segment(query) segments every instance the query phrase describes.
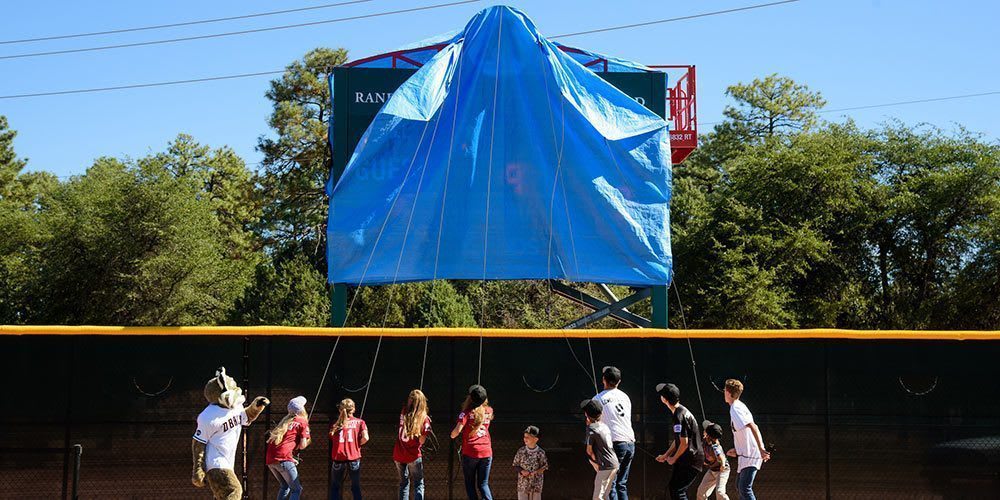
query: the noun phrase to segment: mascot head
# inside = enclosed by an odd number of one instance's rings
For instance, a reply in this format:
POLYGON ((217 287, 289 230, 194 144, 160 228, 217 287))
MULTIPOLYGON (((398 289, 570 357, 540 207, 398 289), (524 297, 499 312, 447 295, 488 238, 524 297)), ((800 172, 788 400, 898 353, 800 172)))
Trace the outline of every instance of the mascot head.
POLYGON ((242 406, 245 400, 241 390, 234 379, 227 375, 224 367, 218 367, 215 377, 207 381, 204 390, 204 396, 209 404, 216 404, 225 408, 234 408, 238 406, 242 406))

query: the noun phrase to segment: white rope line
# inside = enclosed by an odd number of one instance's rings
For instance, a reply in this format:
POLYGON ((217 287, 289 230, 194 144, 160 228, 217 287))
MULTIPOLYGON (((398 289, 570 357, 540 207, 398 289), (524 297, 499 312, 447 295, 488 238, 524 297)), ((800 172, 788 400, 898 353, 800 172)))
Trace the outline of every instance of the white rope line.
MULTIPOLYGON (((547 283, 549 283, 549 293, 550 301, 552 296, 551 279, 551 259, 554 229, 554 200, 561 170, 565 143, 565 100, 560 97, 561 136, 557 141, 554 119, 554 114, 550 99, 545 100, 549 111, 553 150, 556 154, 556 165, 550 198, 549 225, 549 235, 547 259, 547 283)), ((588 340, 588 351, 590 352, 591 370, 588 374, 585 366, 576 354, 568 337, 564 334, 564 339, 574 359, 594 385, 595 393, 599 392, 594 367, 593 356, 589 337, 588 340)), ((542 77, 547 96, 550 93, 545 73, 546 65, 544 61, 540 61, 542 77)), ((545 48, 544 44, 539 46, 545 48)))
POLYGON ((367 400, 377 361, 380 350, 381 344, 383 339, 380 335, 377 346, 373 360, 367 385, 366 385, 364 398, 362 404, 359 415, 359 418, 363 417, 367 400))
POLYGON ((314 411, 329 370, 334 355, 341 339, 341 336, 337 336, 335 343, 328 358, 316 395, 313 399, 311 408, 307 418, 310 419, 314 411))
MULTIPOLYGON (((423 181, 429 161, 429 155, 434 143, 438 126, 440 122, 440 113, 435 121, 435 125, 427 149, 427 155, 421 172, 403 237, 400 247, 400 251, 394 273, 393 280, 390 286, 382 326, 383 332, 385 328, 391 308, 393 292, 398 280, 398 274, 408 238, 409 231, 412 226, 412 222, 416 207, 418 203, 423 181)), ((381 343, 384 337, 380 335, 368 383, 366 389, 361 411, 361 415, 363 415, 364 410, 371 385, 381 343)), ((418 143, 414 155, 414 159, 419 151, 422 141, 422 137, 418 143)), ((423 370, 421 376, 421 388, 423 379, 423 370)), ((426 357, 426 343, 424 356, 426 357)))
MULTIPOLYGON (((393 293, 398 280, 398 275, 404 253, 409 231, 412 226, 412 221, 422 187, 422 182, 426 173, 429 156, 440 120, 439 114, 427 148, 427 154, 417 185, 401 244, 392 282, 389 286, 389 291, 382 326, 382 330, 384 331, 391 308, 393 293)), ((380 350, 384 336, 380 335, 378 341, 366 389, 359 416, 363 416, 380 350)), ((411 168, 417 156, 429 122, 425 122, 424 131, 417 143, 411 163, 411 168)), ((398 196, 402 195, 402 186, 398 196)))
POLYGON ((429 336, 425 336, 425 343, 423 351, 423 355, 421 363, 421 374, 420 379, 419 388, 422 392, 424 385, 424 380, 426 361, 429 343, 429 336))
POLYGON ((497 113, 497 100, 499 84, 499 71, 502 40, 502 28, 504 16, 500 16, 500 21, 498 27, 498 33, 494 91, 492 107, 490 146, 487 179, 487 191, 485 213, 484 236, 483 265, 483 292, 481 296, 481 317, 479 347, 478 363, 477 384, 481 384, 483 337, 482 324, 485 320, 485 307, 487 268, 489 222, 493 158, 495 139, 495 120, 497 113))
MULTIPOLYGON (((345 327, 358 297, 360 290, 373 259, 375 252, 390 218, 397 201, 401 195, 413 166, 416 156, 416 150, 403 179, 402 183, 387 211, 386 216, 373 244, 371 252, 364 268, 356 290, 345 316, 344 325, 345 327)), ((426 122, 417 144, 421 143, 430 122, 426 122)))
MULTIPOLYGON (((346 326, 351 313, 360 294, 360 290, 372 262, 373 258, 375 252, 390 218, 393 209, 400 196, 407 181, 415 159, 416 151, 403 178, 402 183, 391 204, 381 227, 373 244, 370 254, 358 283, 355 289, 354 295, 347 309, 342 327, 346 326)), ((335 352, 340 341, 341 336, 338 336, 327 362, 323 377, 320 382, 316 397, 313 402, 313 409, 314 409, 324 383, 335 352)), ((424 126, 419 142, 421 143, 429 122, 424 126)), ((381 342, 381 337, 376 350, 376 360, 381 342)), ((368 386, 370 386, 371 377, 370 376, 368 386)), ((361 410, 363 415, 364 403, 361 410)), ((367 399, 367 386, 365 399, 367 399)))
MULTIPOLYGON (((444 179, 444 187, 442 196, 439 220, 439 225, 437 237, 434 267, 432 278, 431 303, 431 316, 433 319, 434 307, 435 305, 433 292, 436 291, 438 269, 444 218, 448 190, 450 169, 452 161, 454 149, 454 142, 457 119, 457 112, 459 108, 462 77, 461 78, 464 59, 464 40, 463 42, 463 50, 458 52, 457 70, 458 74, 457 81, 456 96, 453 114, 453 119, 448 152, 448 157, 444 179)), ((420 388, 422 391, 426 365, 426 357, 429 344, 429 336, 426 336, 422 363, 421 368, 420 388)))

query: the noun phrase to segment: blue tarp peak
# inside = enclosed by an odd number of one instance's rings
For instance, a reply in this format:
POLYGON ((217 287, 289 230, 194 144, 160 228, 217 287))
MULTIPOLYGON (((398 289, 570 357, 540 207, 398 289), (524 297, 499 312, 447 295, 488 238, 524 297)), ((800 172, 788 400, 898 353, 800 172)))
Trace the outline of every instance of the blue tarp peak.
POLYGON ((666 285, 670 279, 672 265, 669 230, 671 181, 668 123, 608 83, 541 35, 526 14, 502 5, 482 11, 428 59, 387 101, 360 141, 339 182, 328 187, 330 196, 328 242, 329 281, 333 283, 376 284, 436 279, 556 279, 636 285, 666 285))

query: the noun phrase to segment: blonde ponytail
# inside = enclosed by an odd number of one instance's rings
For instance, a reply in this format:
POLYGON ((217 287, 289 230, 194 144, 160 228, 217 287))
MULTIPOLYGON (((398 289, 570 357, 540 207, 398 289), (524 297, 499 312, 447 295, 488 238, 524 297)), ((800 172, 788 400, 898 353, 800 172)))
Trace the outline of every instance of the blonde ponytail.
POLYGON ((339 410, 339 415, 337 420, 333 426, 331 433, 335 433, 346 426, 348 420, 353 414, 355 410, 355 404, 353 400, 349 398, 345 398, 338 406, 339 410))

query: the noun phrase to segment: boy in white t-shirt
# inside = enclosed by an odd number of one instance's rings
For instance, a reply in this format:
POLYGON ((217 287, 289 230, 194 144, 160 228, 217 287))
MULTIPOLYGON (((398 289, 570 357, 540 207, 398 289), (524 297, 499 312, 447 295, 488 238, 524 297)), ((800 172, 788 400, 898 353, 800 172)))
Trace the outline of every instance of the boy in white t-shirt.
POLYGON ((613 366, 605 366, 602 371, 604 390, 592 398, 603 406, 602 421, 609 427, 611 435, 613 450, 619 462, 619 466, 609 498, 613 500, 628 500, 627 483, 631 463, 635 454, 635 436, 632 426, 631 418, 632 406, 629 396, 618 388, 622 378, 620 370, 613 366))
POLYGON ((735 448, 728 451, 727 455, 731 457, 738 457, 737 478, 738 491, 740 500, 756 500, 752 488, 755 477, 764 462, 770 459, 770 453, 766 450, 760 430, 756 424, 750 411, 739 399, 744 389, 743 384, 738 380, 730 379, 725 382, 724 394, 726 403, 731 406, 730 413, 735 448))

